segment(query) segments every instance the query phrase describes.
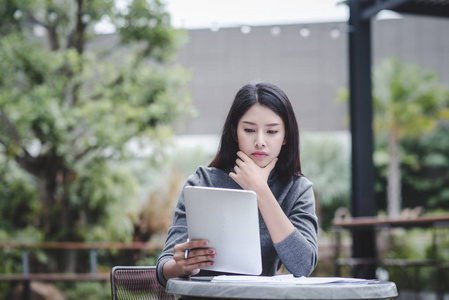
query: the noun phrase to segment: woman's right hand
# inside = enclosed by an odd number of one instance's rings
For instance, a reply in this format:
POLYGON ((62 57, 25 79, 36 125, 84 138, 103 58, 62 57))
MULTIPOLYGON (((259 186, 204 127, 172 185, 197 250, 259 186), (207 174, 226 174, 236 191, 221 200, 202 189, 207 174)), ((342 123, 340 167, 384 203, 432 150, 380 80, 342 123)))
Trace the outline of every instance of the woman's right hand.
POLYGON ((174 246, 174 260, 179 267, 182 268, 185 273, 183 276, 188 276, 195 275, 200 272, 200 268, 206 267, 215 265, 213 260, 216 256, 215 248, 207 248, 208 242, 207 240, 192 240, 184 243, 178 244, 174 246))

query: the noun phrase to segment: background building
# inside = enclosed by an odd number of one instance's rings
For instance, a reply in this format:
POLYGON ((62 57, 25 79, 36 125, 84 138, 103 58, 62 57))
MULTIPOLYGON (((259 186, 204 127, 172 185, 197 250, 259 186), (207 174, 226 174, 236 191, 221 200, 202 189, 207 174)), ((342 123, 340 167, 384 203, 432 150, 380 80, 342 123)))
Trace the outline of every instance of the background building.
MULTIPOLYGON (((324 23, 222 28, 188 30, 189 41, 180 52, 177 62, 193 72, 190 84, 193 102, 198 111, 198 115, 195 119, 187 120, 185 128, 179 133, 183 135, 215 135, 219 133, 235 93, 243 84, 253 80, 270 81, 280 86, 286 92, 293 104, 302 131, 315 132, 326 132, 347 131, 349 127, 347 103, 337 103, 337 94, 339 90, 348 86, 347 22, 324 23)), ((441 82, 449 82, 449 19, 439 18, 407 16, 402 18, 373 20, 373 65, 387 57, 398 57, 406 61, 415 63, 425 68, 434 69, 440 76, 441 82)))

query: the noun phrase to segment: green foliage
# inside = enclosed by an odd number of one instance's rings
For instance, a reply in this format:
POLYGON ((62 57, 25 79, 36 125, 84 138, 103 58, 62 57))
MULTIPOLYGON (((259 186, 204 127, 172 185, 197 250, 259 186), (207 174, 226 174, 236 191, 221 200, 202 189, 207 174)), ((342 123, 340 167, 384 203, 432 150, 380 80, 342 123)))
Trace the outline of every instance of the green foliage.
MULTIPOLYGON (((449 133, 448 123, 449 91, 448 86, 440 82, 435 73, 396 59, 387 59, 375 67, 373 74, 373 84, 375 143, 374 162, 376 174, 376 182, 375 189, 380 208, 386 209, 387 187, 393 155, 398 154, 397 160, 401 168, 399 173, 402 178, 402 186, 403 206, 412 208, 418 206, 424 207, 427 211, 439 209, 447 212, 448 181, 449 171, 448 158, 449 133), (392 151, 394 142, 399 150, 398 152, 392 151)), ((430 259, 440 261, 447 261, 446 241, 439 242, 438 251, 432 245, 431 231, 421 229, 405 230, 395 229, 387 241, 378 237, 378 241, 390 243, 388 248, 379 253, 379 258, 419 260, 430 259)), ((399 289, 416 291, 437 290, 447 285, 447 272, 435 273, 435 266, 401 266, 394 267, 381 266, 388 269, 390 280, 395 282, 399 289)), ((347 98, 347 94, 340 92, 339 98, 347 98)))
POLYGON ((140 207, 138 201, 137 192, 138 188, 137 181, 130 170, 125 169, 124 167, 114 168, 110 166, 104 160, 96 160, 87 165, 82 167, 71 185, 70 207, 78 214, 80 222, 76 225, 79 238, 88 241, 112 241, 117 240, 130 242, 132 238, 134 221, 135 221, 140 207))
POLYGON ((44 233, 44 240, 113 240, 130 241, 138 209, 137 178, 119 162, 137 156, 129 147, 131 141, 141 140, 155 149, 177 128, 179 116, 191 113, 190 101, 185 87, 188 75, 182 68, 165 64, 174 56, 184 34, 170 27, 170 18, 161 1, 133 0, 117 4, 113 1, 45 1, 39 0, 21 1, 9 0, 0 4, 0 126, 0 156, 6 159, 9 165, 15 164, 35 178, 28 182, 10 177, 1 178, 0 195, 15 201, 0 204, 3 209, 11 211, 1 222, 16 227, 32 224, 44 233), (106 36, 111 44, 104 49, 95 42, 94 28, 99 21, 109 21, 116 29, 117 34, 106 36), (43 29, 46 35, 34 35, 43 29), (20 210, 20 218, 12 218, 20 210))
POLYGON ((332 136, 307 134, 302 137, 301 162, 303 171, 306 177, 313 183, 316 205, 316 212, 318 216, 321 227, 325 230, 329 228, 334 217, 334 211, 340 207, 349 207, 350 191, 350 173, 349 150, 347 143, 346 136, 332 136))
MULTIPOLYGON (((180 116, 190 116, 192 110, 186 84, 189 76, 185 69, 169 64, 183 40, 184 33, 170 27, 170 17, 160 0, 132 0, 128 1, 98 0, 81 1, 8 0, 0 2, 0 119, 0 240, 27 242, 62 241, 132 241, 140 207, 138 184, 140 179, 130 167, 142 149, 150 147, 153 151, 152 161, 158 161, 159 154, 167 139, 179 126, 180 116), (100 22, 108 22, 115 27, 115 34, 96 36, 94 29, 100 22)), ((77 271, 85 272, 88 265, 76 263, 88 260, 87 251, 78 251, 72 257, 68 251, 34 250, 30 252, 30 265, 34 272, 77 271)), ((107 284, 86 283, 67 287, 67 299, 110 299, 110 289, 107 284)), ((0 273, 21 273, 21 251, 6 249, 0 253, 0 273)), ((99 260, 121 258, 115 254, 99 253, 99 260)), ((10 295, 12 288, 1 285, 0 296, 10 295)), ((100 262, 100 268, 112 266, 109 262, 100 262)))
POLYGON ((20 177, 20 172, 12 170, 10 164, 6 164, 0 172, 0 237, 3 231, 5 235, 9 235, 13 232, 24 229, 32 225, 39 213, 39 207, 37 204, 37 194, 36 188, 30 185, 30 181, 25 178, 24 173, 20 177))
POLYGON ((441 227, 431 229, 415 228, 406 230, 397 228, 382 232, 383 236, 383 244, 389 246, 382 252, 378 254, 381 259, 398 259, 418 263, 414 265, 401 264, 394 266, 385 265, 381 268, 386 268, 389 274, 389 279, 397 284, 399 290, 406 290, 419 292, 428 291, 448 293, 447 279, 449 274, 443 268, 439 269, 442 262, 447 262, 449 258, 448 253, 448 247, 449 237, 447 228, 441 227))
POLYGON ((173 213, 182 188, 188 176, 194 173, 199 165, 207 165, 212 159, 212 155, 205 152, 203 148, 174 144, 167 148, 163 155, 164 164, 146 163, 140 160, 135 162, 133 169, 136 174, 138 174, 140 185, 142 188, 141 194, 144 194, 142 211, 139 216, 138 228, 134 237, 140 240, 146 240, 146 237, 150 236, 152 242, 163 244, 168 229, 172 222, 173 213))
POLYGON ((412 259, 417 260, 425 258, 426 248, 430 245, 432 241, 431 236, 431 231, 419 228, 406 230, 402 229, 391 230, 390 237, 390 241, 391 245, 386 253, 384 258, 397 259, 412 259))
MULTIPOLYGON (((386 209, 388 180, 391 175, 389 171, 393 159, 391 149, 393 143, 397 143, 400 172, 396 173, 402 177, 398 182, 402 182, 402 201, 404 207, 424 206, 429 209, 446 208, 449 194, 447 180, 449 173, 447 165, 447 146, 448 140, 447 121, 449 117, 449 87, 439 81, 437 74, 431 70, 426 70, 416 65, 404 62, 398 59, 387 59, 375 66, 373 74, 373 86, 375 145, 373 156, 376 175, 375 189, 380 209, 386 209)), ((347 90, 340 90, 338 96, 340 101, 347 100, 349 96, 347 90)))
MULTIPOLYGON (((399 229, 391 230, 389 239, 391 244, 388 250, 383 258, 392 259, 400 259, 414 261, 421 261, 426 259, 426 251, 431 245, 432 242, 431 231, 419 228, 414 229, 410 230, 399 229)), ((415 267, 414 266, 402 266, 386 267, 389 273, 389 279, 397 284, 399 290, 408 290, 421 292, 427 290, 435 290, 435 288, 432 275, 434 274, 435 270, 433 266, 423 266, 415 267)))
POLYGON ((63 283, 58 283, 56 286, 62 291, 67 300, 75 300, 79 299, 92 300, 107 300, 111 299, 111 288, 109 282, 104 282, 93 281, 89 282, 63 283))
POLYGON ((117 22, 126 26, 120 26, 120 33, 122 37, 122 43, 129 44, 135 42, 139 42, 143 40, 147 41, 146 45, 143 51, 144 56, 149 55, 161 61, 171 58, 175 45, 170 32, 170 16, 165 10, 162 2, 158 0, 152 1, 140 0, 136 0, 131 2, 127 8, 126 13, 119 13, 117 17, 117 22))
POLYGON ((446 124, 441 124, 435 131, 419 139, 408 139, 403 141, 403 148, 410 158, 409 163, 404 162, 403 167, 403 193, 408 202, 408 206, 422 206, 430 210, 439 208, 449 210, 449 126, 446 124))
POLYGON ((439 80, 435 72, 429 70, 425 70, 416 65, 410 63, 406 63, 398 59, 386 59, 376 66, 373 75, 373 96, 375 113, 374 122, 377 136, 380 138, 385 138, 385 134, 394 134, 400 139, 403 137, 420 136, 425 133, 432 131, 436 127, 438 117, 442 115, 442 111, 448 110, 447 104, 448 90, 439 80))
POLYGON ((21 251, 17 249, 2 249, 0 253, 0 259, 1 259, 3 263, 0 267, 0 271, 2 274, 13 273, 19 273, 22 271, 21 262, 21 251))
POLYGON ((412 64, 403 62, 397 59, 387 59, 376 66, 373 75, 373 97, 375 110, 374 121, 375 132, 378 140, 387 145, 389 159, 388 160, 387 190, 388 214, 392 217, 398 217, 402 206, 401 184, 402 178, 400 168, 400 164, 402 153, 399 146, 401 141, 406 137, 419 137, 435 129, 439 117, 444 115, 439 111, 448 111, 447 101, 448 89, 440 83, 435 73, 420 68, 412 64))
POLYGON ((157 257, 153 256, 151 257, 144 257, 138 260, 136 264, 138 266, 155 266, 157 262, 157 257))
MULTIPOLYGON (((449 170, 448 152, 449 146, 449 126, 441 121, 437 128, 433 131, 421 137, 414 137, 404 138, 400 144, 402 153, 401 170, 403 178, 402 183, 403 208, 411 208, 420 206, 428 211, 443 210, 449 209, 449 170)), ((381 208, 385 207, 386 182, 388 162, 388 154, 386 153, 385 146, 377 143, 374 157, 376 174, 376 197, 378 200, 381 208)))
POLYGON ((320 195, 320 201, 324 204, 330 204, 333 199, 340 197, 349 197, 350 185, 350 174, 349 149, 345 147, 345 137, 340 138, 336 137, 326 136, 322 137, 318 136, 304 135, 302 142, 304 146, 301 155, 302 166, 304 170, 305 175, 313 182, 315 193, 320 195))

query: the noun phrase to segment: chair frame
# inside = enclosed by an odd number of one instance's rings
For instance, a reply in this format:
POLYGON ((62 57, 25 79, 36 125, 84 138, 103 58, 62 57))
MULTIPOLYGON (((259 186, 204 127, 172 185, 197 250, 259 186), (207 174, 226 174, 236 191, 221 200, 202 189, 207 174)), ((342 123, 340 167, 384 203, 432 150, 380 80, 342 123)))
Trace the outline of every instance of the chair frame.
POLYGON ((148 292, 148 297, 144 297, 144 299, 173 300, 176 300, 176 295, 172 294, 166 293, 164 287, 157 284, 154 287, 154 282, 156 282, 156 266, 114 266, 111 271, 110 276, 111 290, 112 300, 117 300, 134 299, 133 292, 140 292, 144 293, 148 292), (133 289, 129 291, 129 294, 125 295, 125 299, 121 298, 123 294, 123 289, 121 295, 117 293, 119 284, 118 280, 117 275, 123 275, 127 275, 125 274, 133 275, 134 278, 121 278, 120 281, 122 283, 128 284, 132 287, 134 283, 133 289), (141 278, 142 282, 136 286, 135 277, 138 272, 142 272, 146 275, 141 278), (144 272, 148 270, 148 273, 144 272))

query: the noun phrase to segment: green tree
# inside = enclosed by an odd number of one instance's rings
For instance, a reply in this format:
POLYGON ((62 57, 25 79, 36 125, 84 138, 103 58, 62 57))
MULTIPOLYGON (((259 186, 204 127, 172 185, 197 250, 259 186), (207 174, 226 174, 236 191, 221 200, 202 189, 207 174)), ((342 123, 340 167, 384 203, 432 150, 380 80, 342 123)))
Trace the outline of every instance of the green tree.
POLYGON ((169 64, 184 34, 170 27, 170 18, 160 0, 132 0, 124 2, 126 6, 117 6, 114 1, 92 0, 45 1, 41 0, 8 0, 0 2, 0 155, 18 165, 21 169, 34 176, 40 216, 35 225, 44 233, 45 240, 123 239, 132 235, 132 213, 136 203, 136 181, 131 173, 118 168, 116 161, 136 155, 128 146, 130 141, 145 138, 146 143, 154 145, 164 140, 181 114, 190 112, 189 98, 185 88, 188 75, 183 69, 169 64), (94 27, 101 22, 109 22, 115 29, 115 34, 96 37, 94 27), (107 46, 101 47, 98 41, 107 40, 107 46))
POLYGON ((402 199, 401 192, 402 184, 400 164, 401 158, 400 141, 406 137, 418 137, 435 129, 437 125, 439 118, 448 117, 448 90, 439 81, 435 73, 430 71, 424 70, 415 65, 403 62, 397 59, 387 59, 375 67, 373 77, 373 95, 375 112, 374 117, 374 126, 377 139, 386 140, 388 151, 387 200, 388 213, 392 217, 396 217, 400 214, 402 199))
POLYGON ((418 139, 406 139, 402 142, 402 146, 406 153, 407 159, 403 166, 403 186, 404 202, 407 201, 409 207, 420 206, 430 210, 449 209, 449 124, 441 122, 435 131, 418 139))
POLYGON ((349 205, 350 183, 350 173, 349 150, 345 145, 345 139, 341 136, 323 136, 307 134, 302 137, 301 161, 302 165, 302 169, 306 177, 312 181, 316 203, 316 211, 320 225, 325 230, 331 225, 334 211, 340 206, 346 207, 349 205))

